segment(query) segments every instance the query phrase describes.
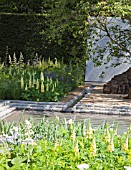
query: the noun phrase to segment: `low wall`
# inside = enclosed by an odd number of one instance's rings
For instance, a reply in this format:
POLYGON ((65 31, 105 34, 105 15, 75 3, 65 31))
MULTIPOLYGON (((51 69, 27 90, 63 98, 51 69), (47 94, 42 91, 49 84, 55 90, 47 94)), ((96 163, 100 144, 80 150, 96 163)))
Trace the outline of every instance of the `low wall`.
POLYGON ((103 92, 109 94, 109 93, 118 94, 127 94, 129 89, 129 84, 131 87, 131 66, 127 71, 122 74, 116 75, 118 76, 115 76, 107 83, 103 86, 103 92))

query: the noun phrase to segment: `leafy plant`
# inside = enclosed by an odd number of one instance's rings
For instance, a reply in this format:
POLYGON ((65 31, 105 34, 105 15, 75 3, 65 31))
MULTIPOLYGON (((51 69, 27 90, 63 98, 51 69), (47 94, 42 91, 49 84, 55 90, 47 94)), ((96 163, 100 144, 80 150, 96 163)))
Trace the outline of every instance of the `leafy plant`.
POLYGON ((14 78, 10 78, 9 80, 8 76, 6 77, 2 76, 0 79, 0 99, 10 99, 14 100, 19 99, 19 98, 21 91, 18 79, 14 78))
POLYGON ((83 74, 83 68, 81 68, 78 64, 74 66, 74 65, 70 63, 70 65, 63 64, 63 61, 59 62, 56 58, 55 61, 54 61, 49 58, 48 60, 38 60, 37 58, 37 62, 38 63, 30 65, 31 64, 25 65, 23 61, 23 55, 21 54, 19 59, 17 62, 17 60, 14 52, 13 59, 9 56, 9 66, 2 66, 0 72, 1 80, 0 78, 1 87, 0 98, 3 99, 20 99, 24 100, 45 101, 58 101, 70 91, 72 90, 83 83, 83 76, 80 74, 83 74))
POLYGON ((61 119, 57 116, 56 119, 51 120, 44 118, 37 124, 30 121, 26 120, 18 125, 12 124, 2 122, 0 128, 0 141, 2 142, 0 146, 0 168, 13 169, 43 169, 64 169, 73 169, 71 170, 79 169, 83 167, 90 169, 118 169, 123 170, 123 169, 131 166, 131 140, 130 136, 131 132, 131 127, 125 134, 117 135, 117 130, 118 126, 109 126, 107 123, 100 127, 93 130, 89 120, 80 121, 61 119))

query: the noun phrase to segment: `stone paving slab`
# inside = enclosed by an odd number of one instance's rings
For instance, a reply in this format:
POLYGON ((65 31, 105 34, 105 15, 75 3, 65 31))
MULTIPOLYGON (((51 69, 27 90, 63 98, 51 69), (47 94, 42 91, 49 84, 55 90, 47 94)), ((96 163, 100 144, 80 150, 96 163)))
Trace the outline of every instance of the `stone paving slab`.
MULTIPOLYGON (((44 105, 63 105, 67 103, 65 102, 43 102, 31 101, 17 100, 9 100, 9 103, 24 104, 31 104, 44 105)), ((5 102, 5 101, 4 100, 4 102, 5 102)))
POLYGON ((97 104, 105 106, 107 105, 110 106, 114 105, 119 106, 129 106, 130 108, 131 104, 131 99, 124 99, 122 98, 126 95, 118 94, 104 94, 103 91, 103 86, 96 86, 92 92, 92 93, 87 96, 86 98, 86 96, 78 103, 81 104, 87 103, 90 104, 97 104))
POLYGON ((81 99, 73 108, 74 112, 85 113, 110 114, 118 114, 127 115, 131 115, 131 100, 129 99, 124 99, 122 98, 126 95, 114 94, 103 94, 102 89, 103 91, 103 87, 102 85, 100 86, 96 86, 92 92, 81 99))
POLYGON ((12 113, 12 111, 16 110, 16 107, 7 107, 9 108, 5 107, 7 108, 2 108, 4 109, 0 111, 0 119, 2 120, 3 119, 12 113))
POLYGON ((0 102, 0 107, 4 106, 10 103, 10 101, 4 101, 4 100, 0 102))

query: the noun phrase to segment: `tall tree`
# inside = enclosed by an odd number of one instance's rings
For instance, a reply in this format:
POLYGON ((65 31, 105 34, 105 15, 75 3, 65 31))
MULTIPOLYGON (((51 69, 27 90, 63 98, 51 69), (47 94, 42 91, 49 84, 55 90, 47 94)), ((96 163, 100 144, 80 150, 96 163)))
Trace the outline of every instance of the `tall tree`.
MULTIPOLYGON (((117 59, 117 63, 110 62, 111 63, 112 63, 109 67, 115 67, 121 64, 122 64, 124 58, 127 63, 131 64, 131 15, 130 17, 131 11, 131 5, 129 0, 119 0, 121 1, 113 0, 108 0, 106 1, 100 1, 96 4, 95 5, 91 5, 92 13, 90 13, 90 16, 88 20, 90 24, 89 25, 91 32, 92 37, 89 42, 88 40, 89 45, 87 50, 89 55, 88 58, 91 58, 94 62, 95 64, 99 66, 104 63, 108 63, 109 61, 114 61, 112 60, 117 59), (108 40, 103 48, 97 44, 106 36, 108 40), (108 50, 107 60, 105 61, 104 55, 108 50), (97 52, 97 55, 93 55, 91 54, 96 54, 97 52)), ((131 98, 131 84, 129 81, 129 93, 127 97, 127 98, 131 98)))

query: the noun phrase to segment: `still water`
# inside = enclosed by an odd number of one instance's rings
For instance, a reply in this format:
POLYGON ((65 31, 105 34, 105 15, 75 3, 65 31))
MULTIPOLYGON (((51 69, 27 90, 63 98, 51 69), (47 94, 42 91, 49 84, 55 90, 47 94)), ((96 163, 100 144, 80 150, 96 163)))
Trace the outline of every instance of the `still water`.
POLYGON ((26 111, 13 111, 11 115, 5 118, 5 121, 9 122, 13 122, 18 123, 27 119, 32 118, 37 124, 42 118, 49 119, 55 119, 56 115, 57 116, 61 119, 62 119, 66 118, 67 120, 72 119, 75 121, 81 121, 90 119, 92 127, 94 128, 98 127, 103 126, 105 122, 108 122, 109 125, 113 125, 114 128, 117 123, 118 123, 118 134, 122 134, 127 131, 127 130, 131 124, 131 116, 127 116, 111 115, 96 114, 78 113, 66 113, 54 112, 50 112, 44 111, 46 112, 26 111))

